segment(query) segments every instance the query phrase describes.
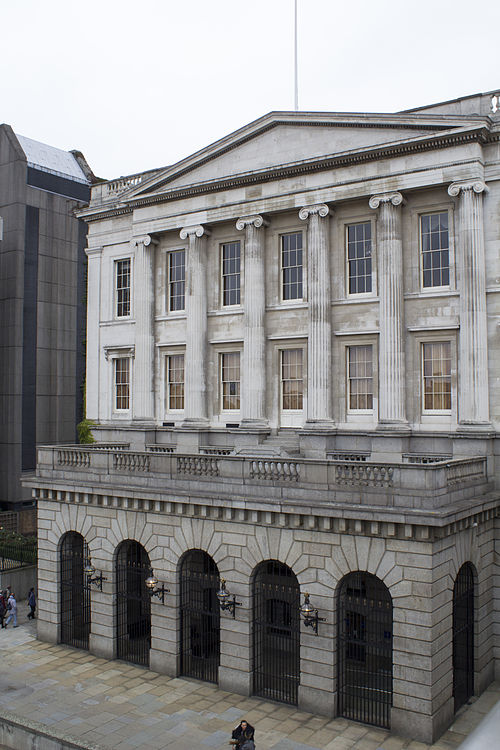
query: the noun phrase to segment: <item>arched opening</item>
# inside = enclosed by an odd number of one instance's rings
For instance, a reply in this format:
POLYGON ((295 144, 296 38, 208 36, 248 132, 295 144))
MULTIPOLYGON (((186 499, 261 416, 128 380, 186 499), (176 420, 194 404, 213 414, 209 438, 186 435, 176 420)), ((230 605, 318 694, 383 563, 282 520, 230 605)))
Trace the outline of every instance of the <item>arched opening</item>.
POLYGON ((181 674, 208 682, 217 683, 220 658, 220 611, 216 594, 219 587, 219 572, 214 560, 203 550, 190 550, 183 559, 180 570, 181 592, 181 674))
POLYGON ((60 638, 61 642, 78 648, 88 649, 91 619, 91 597, 90 590, 85 581, 84 570, 89 558, 89 552, 87 543, 81 534, 71 531, 64 536, 60 549, 60 603, 61 623, 60 638))
POLYGON ((338 713, 346 718, 386 728, 390 728, 390 711, 392 703, 392 676, 393 666, 392 645, 393 615, 392 598, 385 584, 372 574, 358 571, 347 575, 340 584, 338 599, 338 713))
POLYGON ((253 661, 254 669, 253 690, 254 694, 273 700, 297 705, 300 674, 300 589, 296 576, 288 566, 276 560, 268 560, 259 565, 254 575, 253 592, 254 609, 253 614, 253 661))
POLYGON ((465 563, 458 572, 453 591, 453 691, 455 712, 470 699, 474 692, 474 573, 471 563, 465 563))
POLYGON ((149 666, 149 656, 151 644, 151 599, 145 583, 150 571, 150 562, 148 554, 142 545, 133 540, 127 540, 120 545, 116 558, 117 606, 117 658, 144 666, 149 666))

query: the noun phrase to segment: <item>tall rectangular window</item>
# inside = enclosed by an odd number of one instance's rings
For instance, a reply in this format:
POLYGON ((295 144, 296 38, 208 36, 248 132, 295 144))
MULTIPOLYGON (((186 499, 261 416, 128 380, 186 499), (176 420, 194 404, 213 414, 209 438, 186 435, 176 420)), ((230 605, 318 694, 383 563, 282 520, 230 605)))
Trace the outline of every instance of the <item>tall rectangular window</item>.
POLYGON ((423 287, 435 287, 448 286, 450 278, 449 257, 449 244, 448 211, 438 213, 423 215, 420 218, 421 250, 422 264, 422 281, 423 287))
POLYGON ((221 354, 221 366, 222 406, 223 410, 240 410, 240 352, 232 352, 221 354))
POLYGON ((441 342, 423 343, 422 348, 423 386, 423 403, 424 411, 451 411, 451 343, 447 342, 441 342))
POLYGON ((222 280, 222 298, 223 306, 240 305, 240 241, 235 242, 225 243, 221 246, 222 280))
POLYGON ((179 311, 185 309, 185 249, 168 252, 168 291, 169 299, 168 303, 169 311, 179 311))
POLYGON ((130 315, 130 301, 131 297, 130 293, 131 267, 131 263, 130 258, 115 261, 116 304, 116 317, 126 317, 130 315))
POLYGON ((372 290, 372 247, 371 222, 364 222, 347 226, 347 238, 348 288, 350 294, 370 293, 372 290))
POLYGON ((281 351, 281 376, 282 410, 303 410, 303 349, 286 349, 281 351))
POLYGON ((184 410, 184 354, 172 355, 167 357, 167 400, 168 410, 184 410))
POLYGON ((281 235, 281 256, 282 278, 282 294, 283 300, 302 299, 303 295, 303 267, 302 244, 302 232, 281 235))
POLYGON ((348 395, 348 409, 355 411, 360 410, 367 411, 373 409, 373 370, 372 345, 361 345, 359 346, 350 346, 347 350, 348 355, 347 359, 348 395))
POLYGON ((130 407, 130 358, 116 358, 114 362, 115 388, 115 410, 128 410, 130 407))

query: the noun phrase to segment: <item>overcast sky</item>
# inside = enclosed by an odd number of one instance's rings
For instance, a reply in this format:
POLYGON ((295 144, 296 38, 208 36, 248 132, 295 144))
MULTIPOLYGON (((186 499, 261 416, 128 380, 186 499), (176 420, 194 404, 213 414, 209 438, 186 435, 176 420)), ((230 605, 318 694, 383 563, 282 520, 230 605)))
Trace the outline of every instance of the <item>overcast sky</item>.
MULTIPOLYGON (((81 149, 96 174, 109 179, 175 162, 272 110, 294 109, 293 54, 293 0, 17 0, 0 0, 0 122, 7 122, 18 133, 63 149, 81 149)), ((299 0, 299 110, 391 112, 482 91, 500 90, 500 3, 496 0, 477 2, 466 0, 299 0)))

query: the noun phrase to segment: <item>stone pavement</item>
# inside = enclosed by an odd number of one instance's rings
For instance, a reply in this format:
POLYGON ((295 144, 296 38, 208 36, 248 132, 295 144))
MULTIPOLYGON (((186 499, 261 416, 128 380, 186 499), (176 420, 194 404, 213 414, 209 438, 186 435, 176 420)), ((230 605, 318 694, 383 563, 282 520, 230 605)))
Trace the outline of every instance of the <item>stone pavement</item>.
MULTIPOLYGON (((47 644, 36 640, 35 625, 27 622, 19 627, 0 631, 0 718, 14 715, 49 734, 103 750, 200 750, 229 750, 230 732, 243 717, 256 727, 257 750, 427 750, 431 746, 396 736, 382 730, 355 723, 341 718, 332 720, 302 712, 293 707, 225 692, 212 685, 180 678, 171 678, 122 662, 105 660, 66 646, 47 644)), ((452 727, 432 748, 436 750, 451 750, 457 747, 500 697, 500 684, 496 683, 478 699, 459 713, 452 727)))

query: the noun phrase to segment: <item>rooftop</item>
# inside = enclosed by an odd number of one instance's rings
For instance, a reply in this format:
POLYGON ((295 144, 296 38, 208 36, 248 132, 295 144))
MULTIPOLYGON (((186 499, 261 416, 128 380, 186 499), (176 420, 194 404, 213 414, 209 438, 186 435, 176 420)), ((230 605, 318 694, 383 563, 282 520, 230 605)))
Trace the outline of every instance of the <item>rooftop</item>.
POLYGON ((38 170, 46 172, 63 177, 87 185, 90 183, 80 165, 72 152, 66 151, 17 134, 15 134, 24 152, 29 166, 38 170))

